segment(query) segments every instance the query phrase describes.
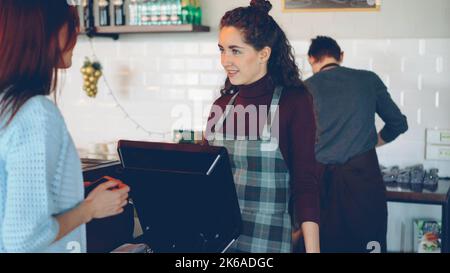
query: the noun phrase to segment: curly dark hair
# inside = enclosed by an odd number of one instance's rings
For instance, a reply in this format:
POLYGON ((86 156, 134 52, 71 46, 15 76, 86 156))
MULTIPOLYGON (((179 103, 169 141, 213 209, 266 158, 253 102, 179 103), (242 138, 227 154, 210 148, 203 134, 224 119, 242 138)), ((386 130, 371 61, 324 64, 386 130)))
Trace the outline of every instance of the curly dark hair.
MULTIPOLYGON (((280 85, 284 87, 304 87, 298 67, 296 63, 292 47, 284 32, 269 13, 272 7, 271 3, 267 0, 252 0, 249 6, 236 8, 225 13, 220 22, 220 28, 233 26, 243 32, 244 38, 244 42, 250 45, 259 51, 266 47, 270 47, 272 52, 268 64, 268 74, 275 85, 280 85)), ((225 86, 222 90, 222 94, 226 94, 232 92, 232 90, 237 91, 237 87, 232 85, 228 77, 225 82, 225 86)))

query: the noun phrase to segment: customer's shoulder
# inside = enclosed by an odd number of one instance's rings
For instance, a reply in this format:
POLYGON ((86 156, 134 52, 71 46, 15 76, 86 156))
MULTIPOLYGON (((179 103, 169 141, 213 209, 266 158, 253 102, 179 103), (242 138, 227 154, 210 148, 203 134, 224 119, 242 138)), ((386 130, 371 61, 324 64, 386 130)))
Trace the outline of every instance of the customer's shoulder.
POLYGON ((21 108, 19 112, 28 114, 36 112, 55 114, 60 114, 59 110, 56 106, 50 99, 45 96, 41 95, 37 95, 27 100, 21 108))
POLYGON ((44 96, 34 96, 26 101, 20 108, 6 127, 2 128, 1 135, 6 144, 11 142, 9 141, 19 141, 24 137, 29 141, 33 141, 42 142, 43 137, 51 137, 53 144, 61 140, 63 136, 68 135, 68 131, 63 118, 60 112, 54 103, 44 96))
POLYGON ((15 116, 12 121, 13 123, 24 124, 40 124, 44 123, 56 126, 63 124, 65 124, 61 113, 54 103, 45 96, 37 95, 27 100, 22 106, 15 116))

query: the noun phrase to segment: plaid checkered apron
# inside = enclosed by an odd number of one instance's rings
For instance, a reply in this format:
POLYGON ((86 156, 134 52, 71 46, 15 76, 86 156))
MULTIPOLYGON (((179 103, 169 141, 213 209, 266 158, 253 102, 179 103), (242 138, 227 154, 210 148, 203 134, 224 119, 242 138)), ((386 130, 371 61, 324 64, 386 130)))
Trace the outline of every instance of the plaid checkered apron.
POLYGON ((215 128, 214 139, 211 144, 215 146, 224 146, 228 151, 230 158, 233 175, 242 215, 243 225, 242 234, 231 248, 231 252, 271 253, 282 252, 292 252, 291 235, 291 219, 288 212, 288 205, 290 194, 289 183, 290 179, 289 172, 278 145, 278 141, 272 134, 272 124, 274 120, 283 88, 277 86, 272 99, 270 109, 261 137, 256 140, 251 140, 247 137, 243 139, 239 137, 235 140, 235 136, 226 136, 220 131, 224 122, 232 111, 237 94, 233 96, 227 106, 224 114, 218 121, 215 128))

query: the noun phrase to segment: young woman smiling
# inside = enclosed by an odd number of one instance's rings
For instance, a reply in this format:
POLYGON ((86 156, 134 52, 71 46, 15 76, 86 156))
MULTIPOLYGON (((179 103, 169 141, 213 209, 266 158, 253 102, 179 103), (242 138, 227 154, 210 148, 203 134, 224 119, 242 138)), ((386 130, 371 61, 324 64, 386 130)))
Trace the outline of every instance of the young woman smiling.
POLYGON ((205 135, 210 145, 225 146, 229 153, 243 220, 242 234, 232 247, 231 252, 291 252, 300 235, 304 236, 306 252, 319 252, 319 194, 314 151, 315 137, 315 122, 312 99, 301 80, 291 47, 283 31, 272 17, 268 14, 272 6, 268 0, 252 0, 249 7, 240 7, 227 12, 223 17, 220 24, 219 47, 221 54, 221 62, 228 76, 220 98, 215 101, 209 119, 205 135))

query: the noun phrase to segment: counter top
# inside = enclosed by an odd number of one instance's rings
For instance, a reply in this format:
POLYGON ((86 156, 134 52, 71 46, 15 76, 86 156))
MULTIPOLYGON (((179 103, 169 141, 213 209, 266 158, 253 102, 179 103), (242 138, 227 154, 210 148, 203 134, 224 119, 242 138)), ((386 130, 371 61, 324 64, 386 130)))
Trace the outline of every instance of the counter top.
POLYGON ((83 173, 84 172, 93 170, 107 167, 112 165, 116 165, 120 163, 120 161, 118 160, 112 160, 98 159, 82 158, 81 160, 83 173))
MULTIPOLYGON (((448 200, 447 196, 449 195, 450 185, 450 180, 440 180, 437 188, 435 191, 425 190, 418 192, 414 191, 410 189, 406 189, 399 186, 387 186, 387 197, 388 201, 395 202, 425 203, 426 204, 444 204, 448 200)), ((84 174, 94 172, 98 170, 120 165, 120 161, 116 160, 92 159, 82 158, 82 165, 84 174)))
POLYGON ((387 197, 388 201, 401 202, 419 203, 432 204, 443 204, 447 202, 449 193, 450 185, 450 181, 446 180, 440 180, 437 187, 436 191, 424 190, 420 192, 411 190, 412 189, 406 189, 399 186, 387 186, 387 197))

